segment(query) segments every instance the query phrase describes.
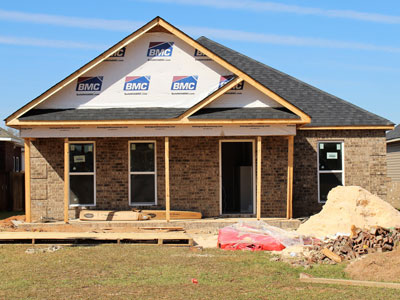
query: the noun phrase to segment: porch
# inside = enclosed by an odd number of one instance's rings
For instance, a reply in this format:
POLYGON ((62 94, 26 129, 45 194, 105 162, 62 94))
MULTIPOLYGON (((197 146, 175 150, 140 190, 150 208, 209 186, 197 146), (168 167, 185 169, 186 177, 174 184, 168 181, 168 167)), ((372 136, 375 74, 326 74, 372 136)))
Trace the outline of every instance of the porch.
MULTIPOLYGON (((201 212, 205 218, 216 217, 232 217, 236 222, 235 217, 268 218, 274 217, 292 219, 293 161, 293 135, 278 135, 280 136, 176 137, 105 137, 83 138, 25 138, 26 182, 26 214, 28 222, 45 218, 61 219, 66 223, 73 223, 82 208, 100 210, 160 209, 166 211, 166 222, 179 222, 170 218, 170 210, 191 210, 201 212), (250 143, 251 147, 250 181, 251 185, 251 200, 248 204, 250 208, 233 213, 223 208, 224 204, 222 154, 222 145, 226 143, 250 143), (77 158, 71 154, 71 145, 93 144, 93 173, 93 190, 94 204, 82 204, 74 205, 71 190, 71 179, 76 181, 71 171, 71 165, 83 159, 82 155, 77 158), (131 169, 132 147, 143 143, 154 144, 154 169, 136 172, 131 169), (154 203, 131 200, 139 198, 135 193, 136 188, 132 183, 136 175, 154 175, 154 196, 154 203)), ((143 226, 149 222, 139 221, 138 226, 143 226)), ((78 179, 78 185, 82 185, 83 181, 78 179)), ((221 222, 220 218, 212 222, 221 222)))

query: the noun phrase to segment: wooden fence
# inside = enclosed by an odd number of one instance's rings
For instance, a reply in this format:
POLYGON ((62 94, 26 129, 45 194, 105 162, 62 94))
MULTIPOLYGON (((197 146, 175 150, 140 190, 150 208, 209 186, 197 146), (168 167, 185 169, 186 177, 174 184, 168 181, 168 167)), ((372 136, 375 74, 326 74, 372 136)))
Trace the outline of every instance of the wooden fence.
POLYGON ((15 211, 23 211, 25 202, 25 195, 24 186, 25 188, 24 179, 24 172, 0 172, 0 211, 12 210, 15 211))

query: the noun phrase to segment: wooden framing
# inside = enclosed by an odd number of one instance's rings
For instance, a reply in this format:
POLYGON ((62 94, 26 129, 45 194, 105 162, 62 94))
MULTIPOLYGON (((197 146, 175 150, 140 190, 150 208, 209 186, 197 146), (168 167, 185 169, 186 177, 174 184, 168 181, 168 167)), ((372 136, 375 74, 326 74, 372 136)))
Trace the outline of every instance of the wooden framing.
MULTIPOLYGON (((91 124, 95 125, 118 124, 128 124, 122 120, 116 121, 119 123, 107 122, 71 122, 22 122, 17 119, 26 112, 41 103, 73 81, 99 64, 115 52, 126 46, 144 34, 157 26, 160 26, 191 46, 200 51, 213 60, 251 85, 300 117, 300 120, 291 120, 291 123, 286 120, 280 123, 306 124, 311 122, 311 118, 305 113, 289 102, 267 88, 252 78, 248 75, 224 60, 200 44, 178 29, 159 17, 157 17, 106 51, 52 87, 41 95, 24 106, 6 118, 6 125, 14 127, 21 126, 33 126, 37 125, 42 126, 51 125, 66 126, 64 125, 91 124)), ((201 108, 204 102, 210 103, 215 100, 220 94, 210 99, 205 99, 198 104, 201 108)), ((276 120, 256 120, 256 122, 274 124, 276 120)), ((166 120, 161 121, 155 120, 160 124, 167 124, 166 120)), ((141 124, 152 124, 153 120, 149 121, 145 121, 141 124)), ((199 122, 208 124, 213 122, 200 120, 199 122)), ((186 117, 175 120, 182 122, 186 117)), ((196 110, 196 104, 191 110, 196 110)), ((133 124, 140 124, 136 120, 133 124)), ((234 123, 232 119, 229 123, 234 123)))
POLYGON ((294 151, 294 136, 289 136, 287 137, 288 141, 288 157, 287 178, 287 211, 286 215, 287 219, 291 219, 293 216, 293 207, 292 203, 293 197, 293 173, 294 151))
POLYGON ((194 120, 184 119, 180 120, 176 119, 160 120, 122 120, 92 121, 88 120, 76 121, 20 121, 16 119, 11 122, 6 124, 13 127, 26 126, 32 127, 35 126, 57 126, 61 127, 70 126, 81 126, 124 125, 181 125, 194 124, 198 125, 219 124, 290 124, 294 125, 303 124, 302 120, 286 119, 239 119, 217 120, 194 120))
POLYGON ((180 120, 185 119, 201 109, 202 108, 206 106, 217 98, 224 94, 232 88, 234 87, 242 81, 244 81, 239 77, 237 77, 226 84, 208 96, 204 99, 193 106, 187 110, 181 115, 179 117, 180 120))
POLYGON ((169 222, 170 222, 170 194, 169 175, 169 137, 165 137, 165 197, 166 217, 166 221, 169 222))
POLYGON ((257 175, 256 181, 257 179, 256 188, 256 206, 257 206, 256 210, 257 220, 260 220, 261 216, 261 162, 262 154, 261 156, 262 146, 262 140, 261 136, 257 136, 257 172, 256 177, 257 175))
POLYGON ((30 150, 31 142, 29 138, 25 138, 27 139, 24 139, 24 150, 25 176, 25 221, 28 223, 32 222, 31 211, 31 173, 30 154, 30 150))
POLYGON ((65 138, 64 141, 64 222, 67 223, 69 222, 69 214, 68 216, 69 210, 69 142, 68 138, 65 138))

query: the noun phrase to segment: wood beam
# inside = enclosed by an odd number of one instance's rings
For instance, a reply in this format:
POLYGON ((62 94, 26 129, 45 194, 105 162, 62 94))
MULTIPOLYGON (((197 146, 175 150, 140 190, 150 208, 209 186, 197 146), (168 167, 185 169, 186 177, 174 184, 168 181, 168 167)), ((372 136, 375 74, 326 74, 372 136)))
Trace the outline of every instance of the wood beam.
POLYGON ((293 201, 293 171, 294 151, 294 136, 289 136, 288 139, 288 157, 287 178, 287 211, 286 215, 287 219, 291 219, 293 216, 292 199, 293 201))
POLYGON ((257 209, 256 207, 257 220, 260 220, 261 216, 261 156, 261 148, 262 150, 261 136, 257 136, 257 161, 256 190, 256 195, 257 209))
POLYGON ((357 126, 351 125, 349 126, 324 126, 314 127, 310 126, 306 127, 299 127, 298 130, 390 130, 394 129, 394 125, 367 125, 361 125, 357 126))
POLYGON ((169 222, 170 222, 170 194, 169 175, 169 137, 165 137, 165 197, 166 217, 166 221, 169 222))
POLYGON ((68 214, 69 210, 69 178, 69 142, 68 138, 65 138, 64 141, 64 222, 67 223, 69 222, 69 218, 68 214))
POLYGON ((24 139, 24 152, 25 174, 25 221, 28 223, 32 222, 31 211, 31 173, 30 154, 30 150, 31 142, 29 138, 25 138, 27 139, 24 139))

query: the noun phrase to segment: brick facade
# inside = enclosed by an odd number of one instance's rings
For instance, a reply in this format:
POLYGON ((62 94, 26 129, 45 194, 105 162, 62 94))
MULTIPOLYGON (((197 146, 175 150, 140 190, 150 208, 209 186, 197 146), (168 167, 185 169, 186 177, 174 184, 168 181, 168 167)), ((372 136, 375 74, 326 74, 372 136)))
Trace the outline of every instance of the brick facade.
MULTIPOLYGON (((360 185, 381 196, 386 196, 386 153, 384 131, 298 131, 295 141, 294 176, 294 193, 293 208, 295 216, 309 215, 322 209, 317 200, 317 163, 316 148, 318 140, 343 140, 345 147, 345 173, 347 185, 360 185)), ((233 138, 225 137, 171 137, 170 142, 170 183, 171 209, 201 211, 205 217, 219 216, 220 212, 219 146, 221 140, 233 138)), ((31 180, 32 218, 39 221, 41 217, 49 217, 62 220, 63 216, 63 208, 64 186, 63 139, 36 139, 31 145, 31 180)), ((128 142, 141 139, 133 138, 97 138, 93 139, 79 139, 94 141, 96 145, 96 209, 110 209, 125 210, 129 209, 128 152, 128 142)), ((262 137, 262 217, 286 217, 287 168, 287 159, 288 143, 285 137, 262 137)), ((165 208, 164 153, 164 138, 144 138, 141 140, 155 140, 157 157, 157 206, 141 208, 165 208)), ((76 218, 79 209, 74 208, 70 210, 70 218, 76 218)), ((249 139, 256 141, 255 137, 245 137, 249 139)))
POLYGON ((306 216, 319 212, 323 205, 318 203, 317 162, 317 145, 318 141, 342 141, 344 144, 344 160, 345 186, 357 185, 366 189, 384 199, 386 199, 387 188, 386 181, 386 139, 384 130, 299 130, 294 140, 294 184, 293 209, 295 217, 306 216))

